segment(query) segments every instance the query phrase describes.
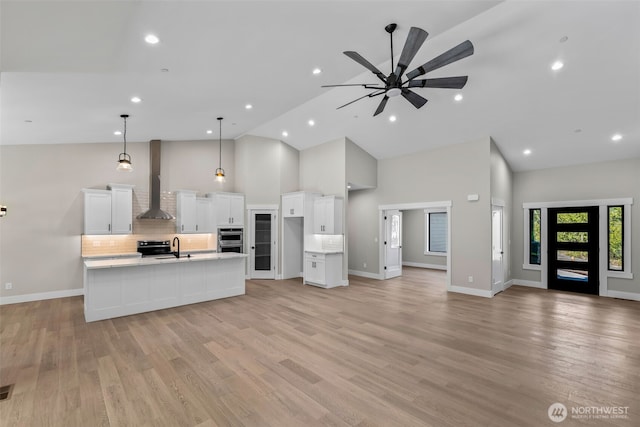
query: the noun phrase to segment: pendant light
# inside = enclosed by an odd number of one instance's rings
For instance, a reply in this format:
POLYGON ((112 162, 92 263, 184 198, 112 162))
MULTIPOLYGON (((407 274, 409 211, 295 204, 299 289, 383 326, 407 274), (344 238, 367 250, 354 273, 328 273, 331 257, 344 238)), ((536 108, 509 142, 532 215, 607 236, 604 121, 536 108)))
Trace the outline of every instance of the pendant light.
POLYGON ((218 117, 217 119, 219 122, 220 133, 219 134, 219 166, 216 170, 215 173, 216 177, 216 181, 221 182, 225 182, 225 174, 224 170, 221 166, 221 160, 222 144, 221 129, 223 117, 218 117))
POLYGON ((124 124, 123 138, 124 140, 124 149, 122 153, 120 153, 118 162, 117 171, 131 172, 133 169, 130 155, 126 153, 126 121, 129 116, 128 114, 123 114, 119 117, 123 118, 124 124))

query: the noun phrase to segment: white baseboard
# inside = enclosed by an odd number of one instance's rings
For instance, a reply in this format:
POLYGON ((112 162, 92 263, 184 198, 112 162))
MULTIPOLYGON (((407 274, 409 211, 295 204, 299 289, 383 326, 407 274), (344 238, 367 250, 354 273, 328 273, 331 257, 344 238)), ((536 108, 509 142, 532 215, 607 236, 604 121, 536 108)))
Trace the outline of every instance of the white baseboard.
POLYGON ((541 282, 536 281, 532 281, 517 279, 512 279, 512 284, 515 285, 530 287, 542 289, 547 289, 547 288, 543 286, 541 282))
POLYGON ((447 289, 449 292, 453 292, 482 297, 490 298, 493 296, 491 290, 487 290, 457 286, 452 286, 447 289))
POLYGON ((382 279, 381 275, 375 273, 353 270, 349 269, 351 270, 348 270, 348 274, 372 279, 382 280, 382 279))
POLYGON ((510 280, 506 282, 505 282, 504 286, 504 290, 508 289, 509 288, 514 284, 514 280, 512 279, 510 280))
POLYGON ((624 299, 638 301, 640 301, 640 294, 636 293, 626 292, 624 291, 608 290, 606 296, 608 297, 624 299))
POLYGON ((402 265, 405 266, 421 268, 430 269, 442 270, 446 271, 448 266, 444 265, 420 263, 403 261, 402 265))
POLYGON ((277 274, 275 278, 275 280, 282 280, 282 274, 277 274))
POLYGON ((347 279, 342 281, 342 286, 349 286, 349 280, 347 279))
POLYGON ((77 296, 85 294, 83 288, 78 288, 80 289, 75 289, 59 291, 55 291, 40 293, 36 293, 12 296, 4 297, 0 298, 0 305, 4 305, 36 301, 77 296))

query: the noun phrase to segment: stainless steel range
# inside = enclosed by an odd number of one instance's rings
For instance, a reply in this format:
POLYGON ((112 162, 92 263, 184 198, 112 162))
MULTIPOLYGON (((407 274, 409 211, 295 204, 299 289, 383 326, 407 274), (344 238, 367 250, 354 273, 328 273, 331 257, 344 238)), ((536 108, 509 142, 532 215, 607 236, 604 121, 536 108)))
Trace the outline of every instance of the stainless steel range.
POLYGON ((169 240, 160 241, 148 240, 142 241, 137 241, 137 252, 141 253, 143 257, 149 257, 153 256, 155 257, 164 255, 168 255, 172 254, 171 248, 171 244, 169 240))
POLYGON ((230 252, 243 253, 243 228, 219 228, 218 231, 218 252, 230 252))

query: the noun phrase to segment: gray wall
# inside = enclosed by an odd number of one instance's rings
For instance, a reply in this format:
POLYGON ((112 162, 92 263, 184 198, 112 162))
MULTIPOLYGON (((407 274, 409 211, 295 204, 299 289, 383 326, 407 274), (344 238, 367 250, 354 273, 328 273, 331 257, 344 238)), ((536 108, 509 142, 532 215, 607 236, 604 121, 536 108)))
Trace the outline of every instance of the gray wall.
POLYGON ((354 185, 358 187, 375 188, 377 185, 377 160, 367 152, 347 138, 345 141, 346 161, 346 182, 354 185))
POLYGON ((638 204, 640 200, 640 158, 624 160, 516 173, 514 174, 512 238, 512 274, 514 279, 533 281, 541 281, 541 271, 523 270, 524 235, 523 230, 524 215, 522 205, 528 202, 543 202, 621 198, 633 197, 634 201, 632 208, 631 227, 633 233, 632 246, 632 264, 634 279, 608 278, 608 289, 627 292, 640 293, 640 274, 638 269, 640 265, 640 242, 638 231, 640 227, 640 208, 638 204))
MULTIPOLYGON (((513 184, 513 172, 492 139, 490 147, 491 185, 491 197, 502 201, 506 204, 503 209, 503 252, 504 282, 511 280, 511 250, 512 246, 511 229, 512 216, 513 184)), ((488 261, 491 262, 491 257, 488 261)))
POLYGON ((350 269, 379 274, 378 254, 380 242, 372 242, 372 236, 379 235, 379 205, 444 201, 452 200, 452 242, 450 250, 452 270, 452 285, 490 291, 491 285, 490 239, 490 138, 483 139, 391 159, 378 160, 378 189, 358 191, 350 195, 349 226, 357 226, 355 234, 350 228, 349 245, 350 269), (372 260, 370 251, 356 248, 364 247, 375 244, 375 256, 372 260), (478 194, 480 199, 476 202, 467 202, 467 194, 478 194), (468 283, 467 276, 473 276, 473 283, 468 283), (362 267, 365 261, 368 268, 362 267))
POLYGON ((300 152, 300 189, 302 190, 321 193, 325 195, 335 195, 341 197, 346 197, 346 169, 345 138, 340 138, 304 150, 300 152))
MULTIPOLYGON (((0 146, 0 197, 3 204, 8 206, 9 214, 0 220, 0 246, 2 255, 0 259, 0 296, 8 296, 69 290, 82 288, 81 235, 83 231, 83 201, 82 188, 105 188, 108 183, 135 184, 134 192, 149 192, 149 142, 134 142, 127 145, 134 167, 132 173, 122 173, 115 170, 118 155, 123 147, 121 143, 67 144, 0 146), (6 282, 13 282, 13 290, 3 289, 6 282)), ((182 142, 162 141, 162 191, 189 189, 203 191, 233 191, 234 157, 233 142, 223 140, 223 163, 228 179, 223 185, 214 182, 213 174, 218 164, 217 142, 212 141, 182 142)))
POLYGON ((299 178, 299 152, 281 141, 248 135, 238 139, 235 145, 236 191, 245 194, 246 204, 280 204, 280 194, 297 190, 299 178))
POLYGON ((403 215, 402 220, 402 251, 403 263, 407 262, 430 265, 440 266, 446 268, 447 256, 424 255, 425 245, 425 216, 424 209, 402 210, 403 215))

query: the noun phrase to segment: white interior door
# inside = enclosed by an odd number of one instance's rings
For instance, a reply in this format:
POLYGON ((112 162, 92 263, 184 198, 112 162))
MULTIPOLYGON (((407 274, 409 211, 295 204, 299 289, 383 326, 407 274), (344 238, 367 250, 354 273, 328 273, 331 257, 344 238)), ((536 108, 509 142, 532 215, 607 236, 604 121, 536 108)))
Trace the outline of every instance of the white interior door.
POLYGON ((250 219, 251 223, 250 228, 250 277, 262 279, 275 279, 276 271, 277 235, 277 230, 276 211, 272 210, 252 210, 250 213, 250 219))
POLYGON ((494 294, 499 292, 504 289, 503 246, 503 207, 494 205, 492 207, 492 290, 494 294))
POLYGON ((402 276, 402 213, 398 210, 389 210, 385 212, 384 220, 385 224, 385 256, 384 275, 385 279, 402 276))

